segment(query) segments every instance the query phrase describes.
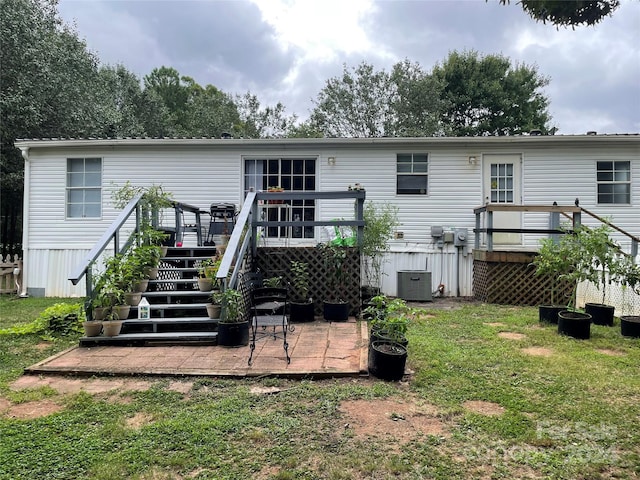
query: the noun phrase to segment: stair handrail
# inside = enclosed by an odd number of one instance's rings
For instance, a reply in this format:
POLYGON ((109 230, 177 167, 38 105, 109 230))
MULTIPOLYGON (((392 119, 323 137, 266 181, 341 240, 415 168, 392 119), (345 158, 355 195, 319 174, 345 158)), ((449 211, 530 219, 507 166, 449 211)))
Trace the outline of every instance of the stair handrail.
POLYGON ((231 276, 228 276, 233 264, 233 259, 236 258, 236 267, 240 265, 245 256, 251 241, 251 233, 252 229, 248 228, 248 224, 252 207, 255 201, 256 193, 255 191, 248 192, 241 210, 236 219, 236 222, 229 240, 219 268, 216 276, 219 283, 224 289, 231 288, 236 288, 238 280, 239 268, 232 269, 231 276))
POLYGON ((577 198, 576 200, 576 204, 581 210, 583 212, 595 219, 615 230, 621 234, 627 237, 631 240, 631 249, 630 254, 631 257, 634 261, 638 254, 638 247, 640 242, 640 238, 628 232, 614 224, 605 218, 601 217, 594 213, 579 205, 577 198))
POLYGON ((76 286, 84 276, 87 282, 87 290, 86 295, 90 298, 92 293, 91 276, 91 267, 107 247, 112 240, 114 254, 121 253, 126 250, 131 243, 134 235, 139 231, 141 218, 140 217, 141 209, 139 203, 144 193, 140 193, 132 198, 131 200, 123 209, 74 271, 68 279, 76 286), (124 244, 120 247, 120 230, 134 211, 136 214, 136 225, 134 230, 124 244))

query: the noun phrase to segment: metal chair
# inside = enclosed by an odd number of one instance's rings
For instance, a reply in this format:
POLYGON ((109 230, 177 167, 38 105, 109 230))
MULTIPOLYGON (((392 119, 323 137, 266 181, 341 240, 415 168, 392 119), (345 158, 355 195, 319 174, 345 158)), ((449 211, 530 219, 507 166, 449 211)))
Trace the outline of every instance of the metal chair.
POLYGON ((256 341, 263 338, 282 339, 287 363, 290 364, 290 356, 288 350, 287 331, 294 332, 294 327, 290 326, 286 312, 288 307, 288 290, 285 288, 263 287, 258 287, 250 289, 251 327, 250 356, 247 364, 252 365, 254 351, 256 347, 256 341))

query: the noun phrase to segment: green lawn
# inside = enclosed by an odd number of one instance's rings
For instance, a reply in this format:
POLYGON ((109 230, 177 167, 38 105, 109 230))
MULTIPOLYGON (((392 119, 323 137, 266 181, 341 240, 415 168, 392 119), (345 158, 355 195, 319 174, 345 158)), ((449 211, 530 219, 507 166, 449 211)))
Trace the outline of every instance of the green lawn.
MULTIPOLYGON (((48 387, 25 392, 10 391, 9 384, 21 375, 21 369, 77 342, 71 338, 45 342, 36 335, 0 335, 0 479, 251 479, 486 479, 555 478, 561 479, 638 478, 640 474, 640 341, 622 338, 616 327, 592 326, 592 340, 580 341, 558 336, 552 326, 539 327, 536 308, 462 304, 459 310, 426 309, 409 329, 409 366, 414 372, 409 382, 396 384, 367 379, 314 380, 250 379, 181 379, 194 382, 187 394, 169 388, 171 379, 149 379, 153 387, 144 391, 119 390, 116 395, 79 393, 65 396, 48 387), (63 406, 57 413, 31 420, 15 419, 8 413, 17 403, 49 401, 63 406), (254 387, 279 387, 279 393, 253 394, 254 387)), ((31 321, 43 309, 61 299, 11 299, 0 297, 0 329, 31 321)))

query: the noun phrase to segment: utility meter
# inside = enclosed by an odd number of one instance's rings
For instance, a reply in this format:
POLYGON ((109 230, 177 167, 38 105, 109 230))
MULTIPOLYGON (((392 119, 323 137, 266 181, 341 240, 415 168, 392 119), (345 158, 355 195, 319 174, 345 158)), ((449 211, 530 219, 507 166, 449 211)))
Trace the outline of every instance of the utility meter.
POLYGON ((468 229, 466 228, 456 228, 454 231, 454 246, 465 246, 467 241, 468 233, 468 229))

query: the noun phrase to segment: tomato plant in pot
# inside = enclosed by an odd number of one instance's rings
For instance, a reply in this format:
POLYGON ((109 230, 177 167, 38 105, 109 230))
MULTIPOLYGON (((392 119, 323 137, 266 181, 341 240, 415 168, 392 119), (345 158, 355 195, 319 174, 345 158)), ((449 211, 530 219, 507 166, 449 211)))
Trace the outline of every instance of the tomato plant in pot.
POLYGON ((566 302, 561 304, 559 296, 565 290, 560 287, 566 285, 566 276, 571 272, 574 267, 572 259, 573 240, 568 232, 559 240, 547 238, 541 240, 538 254, 531 263, 536 267, 535 276, 544 276, 550 285, 550 304, 539 304, 539 322, 558 324, 558 313, 567 308, 566 302))
POLYGON ((323 309, 324 319, 328 321, 344 321, 348 320, 350 306, 346 300, 347 296, 345 281, 345 273, 344 269, 347 258, 347 248, 343 246, 329 243, 325 244, 318 244, 324 263, 327 274, 327 278, 329 295, 323 302, 323 309))
POLYGON ((594 324, 612 326, 614 322, 614 313, 615 307, 606 303, 606 296, 608 288, 619 276, 619 272, 623 265, 624 257, 619 245, 609 237, 611 229, 604 224, 596 228, 581 227, 577 232, 577 239, 586 257, 586 261, 590 261, 590 265, 584 266, 588 273, 586 280, 596 285, 602 296, 599 303, 591 302, 585 303, 585 312, 590 314, 594 324))
POLYGON ((218 345, 231 347, 244 346, 248 345, 249 341, 249 323, 244 314, 242 307, 242 296, 240 292, 234 289, 225 289, 220 295, 222 306, 221 316, 218 325, 218 345))
POLYGON ((372 298, 369 305, 364 312, 370 319, 370 343, 376 340, 392 340, 407 345, 406 332, 408 327, 410 310, 405 301, 397 298, 391 299, 383 295, 379 295, 372 298))
MULTIPOLYGON (((640 265, 635 264, 632 256, 627 256, 623 261, 619 270, 617 280, 621 285, 624 293, 629 293, 637 298, 640 296, 640 265)), ((630 314, 624 314, 620 316, 621 328, 621 334, 626 337, 640 338, 640 314, 633 314, 633 308, 630 314)), ((626 309, 628 304, 625 302, 622 310, 626 309)))
POLYGON ((586 227, 578 226, 575 232, 563 235, 560 240, 562 254, 566 256, 569 265, 566 270, 558 275, 558 278, 569 282, 572 287, 572 291, 567 309, 563 310, 558 313, 558 333, 580 339, 590 339, 591 315, 585 312, 580 312, 576 310, 577 293, 578 285, 582 282, 592 279, 594 274, 592 258, 589 252, 584 249, 579 237, 586 227))
POLYGON ((290 311, 290 321, 294 323, 314 321, 314 305, 312 299, 309 294, 310 277, 309 276, 309 265, 305 262, 292 261, 290 270, 292 277, 292 294, 293 300, 289 303, 290 311))
POLYGON ((389 249, 389 241, 392 237, 394 229, 399 225, 398 218, 398 208, 388 203, 378 205, 370 201, 365 203, 363 215, 365 223, 363 230, 361 249, 364 276, 366 284, 361 289, 362 302, 363 308, 367 307, 369 300, 373 297, 380 294, 385 256, 389 249))

